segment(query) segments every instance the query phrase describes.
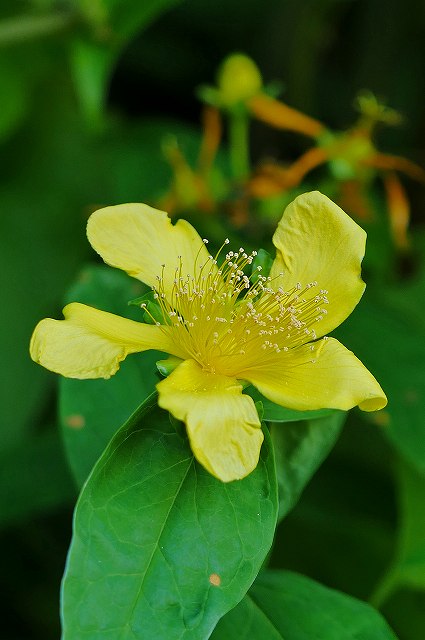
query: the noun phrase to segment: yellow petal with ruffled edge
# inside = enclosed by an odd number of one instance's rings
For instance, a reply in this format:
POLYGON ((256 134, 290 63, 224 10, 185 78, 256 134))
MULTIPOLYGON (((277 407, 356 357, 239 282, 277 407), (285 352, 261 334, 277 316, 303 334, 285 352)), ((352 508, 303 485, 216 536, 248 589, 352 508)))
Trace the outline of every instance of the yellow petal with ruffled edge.
POLYGON ((223 482, 244 478, 256 468, 263 439, 260 422, 253 400, 242 392, 242 387, 235 378, 217 375, 204 370, 193 360, 186 360, 167 378, 156 385, 159 394, 158 405, 171 412, 176 418, 185 422, 192 450, 198 461, 213 475, 223 482))
POLYGON ((83 379, 90 378, 109 378, 118 370, 119 364, 128 354, 153 349, 177 355, 175 346, 160 327, 140 323, 78 303, 71 303, 63 309, 65 320, 44 319, 35 328, 30 345, 30 353, 33 360, 48 369, 67 377, 83 379))
POLYGON ((179 220, 174 226, 166 213, 143 204, 122 204, 101 209, 93 213, 88 220, 87 235, 92 246, 107 264, 122 269, 132 276, 153 287, 158 287, 158 277, 162 278, 161 288, 170 300, 177 269, 182 269, 176 274, 184 278, 197 276, 203 263, 209 262, 209 270, 213 268, 212 261, 208 259, 208 252, 203 241, 191 224, 184 220, 179 220))
POLYGON ((318 290, 326 290, 329 303, 326 307, 327 313, 315 327, 317 337, 322 336, 331 331, 347 318, 358 303, 365 289, 365 284, 361 279, 361 263, 365 250, 366 233, 339 207, 324 195, 317 191, 301 195, 288 205, 273 237, 273 243, 278 251, 270 273, 271 278, 275 278, 272 285, 275 290, 280 286, 286 291, 299 283, 303 289, 308 283, 316 281, 318 290))
POLYGON ((282 406, 300 411, 330 408, 348 410, 357 405, 364 411, 373 411, 381 409, 387 404, 387 398, 377 381, 355 355, 335 339, 326 338, 310 345, 305 345, 276 355, 266 368, 254 368, 241 372, 242 376, 256 387, 265 397, 282 406))

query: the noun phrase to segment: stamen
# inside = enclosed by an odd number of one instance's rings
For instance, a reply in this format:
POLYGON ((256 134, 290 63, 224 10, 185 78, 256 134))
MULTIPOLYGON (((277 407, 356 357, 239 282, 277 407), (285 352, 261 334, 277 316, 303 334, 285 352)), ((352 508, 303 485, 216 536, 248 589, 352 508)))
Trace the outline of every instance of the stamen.
MULTIPOLYGON (((157 277, 157 285, 154 289, 154 298, 159 306, 164 319, 161 324, 149 314, 152 320, 178 344, 181 352, 198 361, 201 366, 210 371, 214 370, 225 375, 237 375, 243 369, 269 363, 273 367, 273 358, 280 354, 317 339, 316 327, 328 311, 322 307, 329 304, 326 289, 319 289, 316 281, 304 283, 298 282, 286 290, 282 287, 283 273, 266 277, 259 274, 262 269, 261 265, 256 266, 257 278, 254 284, 245 273, 245 268, 251 264, 257 252, 247 253, 242 246, 236 251, 228 251, 219 265, 219 257, 223 249, 230 241, 226 238, 218 252, 198 265, 202 247, 209 243, 205 238, 195 259, 193 273, 182 274, 190 265, 184 264, 181 255, 175 268, 170 292, 164 289, 166 264, 162 265, 161 275, 157 277)), ((144 303, 143 309, 149 313, 144 303)), ((314 351, 314 343, 309 348, 314 351)))

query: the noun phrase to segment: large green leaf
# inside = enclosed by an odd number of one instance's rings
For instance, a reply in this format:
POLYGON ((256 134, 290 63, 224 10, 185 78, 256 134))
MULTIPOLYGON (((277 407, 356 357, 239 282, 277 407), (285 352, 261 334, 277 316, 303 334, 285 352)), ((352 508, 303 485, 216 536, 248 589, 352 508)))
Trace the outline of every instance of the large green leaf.
POLYGON ((271 428, 271 435, 274 447, 279 491, 279 519, 283 518, 296 504, 304 488, 329 453, 339 436, 346 416, 346 412, 334 411, 327 415, 315 419, 284 423, 273 424, 271 428))
MULTIPOLYGON (((76 481, 81 486, 98 458, 113 435, 148 395, 152 393, 159 379, 155 364, 163 355, 155 350, 130 356, 122 364, 119 372, 109 380, 80 380, 61 378, 60 385, 60 419, 67 455, 76 481)), ((128 301, 147 290, 141 283, 122 272, 105 266, 93 266, 85 269, 67 294, 67 302, 74 301, 81 302, 123 316, 142 321, 142 313, 140 309, 128 305, 128 301)))
POLYGON ((313 640, 396 640, 396 636, 379 613, 367 604, 342 593, 328 588, 310 579, 292 572, 266 571, 259 576, 243 601, 222 619, 211 636, 212 640, 225 640, 236 637, 240 640, 313 640))
POLYGON ((226 484, 217 480, 196 463, 186 440, 172 428, 168 414, 156 407, 156 397, 150 397, 116 435, 96 465, 83 490, 75 514, 74 531, 63 588, 64 640, 135 638, 199 639, 208 637, 218 620, 241 600, 257 574, 272 543, 277 513, 277 490, 273 456, 267 432, 258 467, 244 480, 226 484))

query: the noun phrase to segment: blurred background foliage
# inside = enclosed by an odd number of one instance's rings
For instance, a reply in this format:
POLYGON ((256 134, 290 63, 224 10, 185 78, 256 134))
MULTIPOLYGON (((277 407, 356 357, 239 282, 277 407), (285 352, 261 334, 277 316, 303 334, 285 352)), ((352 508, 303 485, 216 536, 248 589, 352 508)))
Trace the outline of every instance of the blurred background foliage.
MULTIPOLYGON (((301 183, 267 198, 248 201, 239 181, 230 182, 233 158, 225 151, 232 142, 228 127, 210 177, 215 202, 207 215, 192 192, 202 140, 201 109, 197 86, 214 85, 217 69, 227 54, 240 50, 257 63, 270 93, 334 131, 348 131, 358 117, 352 102, 360 90, 368 90, 404 116, 401 126, 379 128, 374 142, 382 153, 400 156, 425 168, 425 4, 416 0, 312 0, 222 1, 184 0, 3 0, 0 9, 0 244, 0 265, 3 311, 0 316, 1 390, 0 488, 2 635, 6 640, 59 637, 58 599, 59 585, 71 532, 71 513, 78 490, 70 472, 57 420, 57 378, 29 361, 28 342, 36 321, 45 316, 59 317, 62 302, 71 295, 90 301, 82 276, 67 296, 66 292, 87 262, 97 262, 85 238, 85 220, 95 207, 129 201, 171 204, 213 239, 241 236, 249 247, 260 237, 264 245, 285 205, 297 192, 318 188, 331 196, 337 195, 340 176, 334 165, 315 168, 301 183)), ((411 175, 399 177, 412 213, 408 243, 397 243, 388 220, 388 192, 374 174, 363 184, 373 216, 356 216, 370 234, 364 272, 368 290, 358 309, 337 334, 375 374, 390 398, 388 409, 373 417, 352 412, 340 440, 296 506, 280 526, 271 565, 294 570, 380 606, 401 640, 425 638, 425 233, 425 187, 411 175)), ((253 168, 266 160, 287 168, 313 145, 309 137, 251 121, 249 151, 253 168)), ((73 473, 87 473, 72 448, 78 422, 62 426, 73 473)), ((115 312, 128 313, 119 293, 115 299, 100 296, 98 303, 115 312)), ((128 407, 138 405, 137 388, 126 388, 128 407)), ((101 270, 94 276, 100 287, 107 277, 101 270)), ((128 362, 127 379, 139 379, 128 362)), ((93 390, 101 407, 103 386, 93 390)), ((111 296, 117 281, 103 283, 111 296)), ((61 401, 62 419, 67 396, 65 389, 61 401)))

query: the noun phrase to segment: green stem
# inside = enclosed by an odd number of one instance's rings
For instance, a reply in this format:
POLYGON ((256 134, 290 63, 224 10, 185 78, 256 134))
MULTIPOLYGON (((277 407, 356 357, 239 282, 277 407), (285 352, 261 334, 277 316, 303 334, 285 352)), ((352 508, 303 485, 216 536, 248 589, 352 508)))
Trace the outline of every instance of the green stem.
POLYGON ((380 609, 393 593, 397 585, 397 575, 395 570, 392 566, 387 572, 380 581, 371 595, 368 600, 371 605, 378 609, 380 609))
POLYGON ((0 21, 0 47, 4 47, 59 32, 68 27, 75 21, 75 15, 70 13, 59 13, 55 14, 50 14, 42 16, 20 16, 0 21))
POLYGON ((250 171, 249 152, 249 141, 248 137, 249 129, 249 119, 248 114, 239 111, 230 112, 230 155, 231 167, 234 179, 243 182, 248 176, 250 171))

